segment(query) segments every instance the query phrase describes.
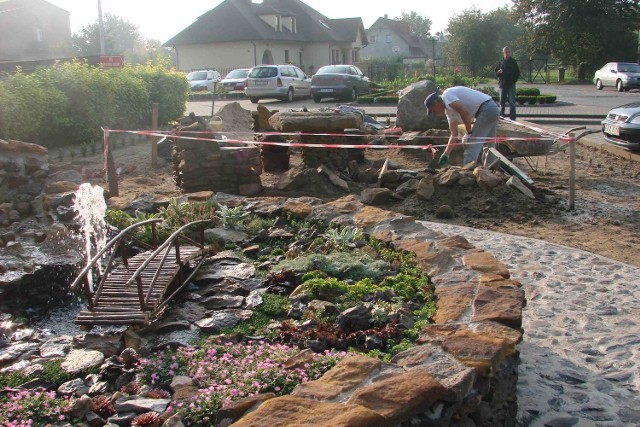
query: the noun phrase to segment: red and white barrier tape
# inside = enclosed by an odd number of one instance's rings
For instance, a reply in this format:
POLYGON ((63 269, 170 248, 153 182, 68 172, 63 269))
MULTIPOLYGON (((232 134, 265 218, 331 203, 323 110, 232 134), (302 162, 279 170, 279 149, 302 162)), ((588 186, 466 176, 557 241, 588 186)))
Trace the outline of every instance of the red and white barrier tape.
MULTIPOLYGON (((235 139, 209 138, 194 136, 186 136, 185 133, 198 135, 202 134, 211 135, 214 131, 154 131, 114 130, 102 128, 104 134, 105 168, 109 133, 125 133, 152 136, 161 138, 168 137, 175 139, 255 145, 260 146, 277 146, 311 148, 360 149, 409 149, 430 150, 434 158, 439 148, 444 148, 448 144, 404 145, 335 144, 288 142, 262 141, 235 139)), ((538 141, 547 140, 551 137, 555 140, 561 140, 566 142, 573 141, 574 138, 505 118, 499 118, 504 122, 521 126, 540 133, 542 137, 474 137, 473 141, 452 143, 448 145, 453 146, 471 145, 506 142, 511 141, 538 141)), ((329 133, 273 132, 227 132, 237 134, 291 136, 297 137, 302 136, 357 137, 361 138, 369 135, 329 133)), ((429 135, 428 137, 434 139, 440 138, 449 140, 449 136, 435 136, 429 135)), ((386 137, 398 135, 381 135, 386 137)), ((214 132, 220 135, 221 132, 214 132)))

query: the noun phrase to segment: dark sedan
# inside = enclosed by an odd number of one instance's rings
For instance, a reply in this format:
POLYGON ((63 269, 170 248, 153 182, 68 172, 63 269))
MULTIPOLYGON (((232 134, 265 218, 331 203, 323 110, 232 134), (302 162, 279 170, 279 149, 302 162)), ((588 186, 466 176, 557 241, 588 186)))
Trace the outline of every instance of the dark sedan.
POLYGON ((324 98, 336 98, 348 101, 355 101, 359 95, 370 93, 370 88, 371 84, 369 80, 360 69, 352 65, 332 65, 321 67, 311 79, 311 93, 315 102, 319 102, 324 98))
POLYGON ((606 141, 633 151, 640 151, 640 101, 621 106, 610 110, 606 118, 601 122, 603 135, 606 141))

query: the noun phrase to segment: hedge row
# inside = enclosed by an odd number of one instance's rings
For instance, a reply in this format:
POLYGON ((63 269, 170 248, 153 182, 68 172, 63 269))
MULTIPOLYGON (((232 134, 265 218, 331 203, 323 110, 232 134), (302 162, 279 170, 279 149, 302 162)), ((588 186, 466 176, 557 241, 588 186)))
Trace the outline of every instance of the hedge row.
POLYGON ((398 103, 399 98, 395 90, 383 90, 366 95, 362 95, 358 97, 358 103, 362 104, 385 103, 398 103))
POLYGON ((524 95, 520 96, 516 96, 516 102, 521 105, 526 103, 531 104, 548 104, 555 103, 557 96, 553 95, 536 95, 538 96, 533 95, 529 96, 524 95))
POLYGON ((159 103, 159 124, 165 124, 180 117, 184 114, 189 88, 183 73, 167 70, 157 65, 127 66, 123 69, 104 69, 88 65, 83 62, 72 62, 39 69, 31 74, 18 73, 11 75, 4 75, 0 80, 0 138, 34 142, 50 148, 68 145, 79 145, 92 142, 102 137, 101 127, 116 129, 149 129, 151 122, 151 103, 159 103))
MULTIPOLYGON (((550 104, 555 103, 557 99, 557 95, 516 95, 516 102, 521 105, 528 104, 550 104)), ((494 96, 493 99, 496 103, 499 103, 499 97, 494 96)))

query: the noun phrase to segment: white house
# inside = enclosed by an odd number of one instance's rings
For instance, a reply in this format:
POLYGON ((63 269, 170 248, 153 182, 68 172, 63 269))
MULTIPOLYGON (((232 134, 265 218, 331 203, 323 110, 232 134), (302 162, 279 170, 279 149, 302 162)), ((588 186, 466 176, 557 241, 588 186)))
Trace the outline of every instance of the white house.
POLYGON ((249 67, 260 64, 270 64, 289 63, 298 65, 310 75, 322 65, 359 62, 361 50, 368 42, 361 18, 329 19, 299 0, 265 0, 261 3, 254 3, 250 0, 225 0, 215 8, 202 15, 193 23, 163 45, 175 48, 178 69, 184 71, 196 69, 215 68, 222 70, 249 67))
POLYGON ((369 44, 361 51, 361 58, 366 59, 403 58, 421 58, 423 61, 433 57, 432 46, 418 36, 412 34, 406 22, 389 19, 385 16, 377 19, 371 27, 366 32, 369 44))

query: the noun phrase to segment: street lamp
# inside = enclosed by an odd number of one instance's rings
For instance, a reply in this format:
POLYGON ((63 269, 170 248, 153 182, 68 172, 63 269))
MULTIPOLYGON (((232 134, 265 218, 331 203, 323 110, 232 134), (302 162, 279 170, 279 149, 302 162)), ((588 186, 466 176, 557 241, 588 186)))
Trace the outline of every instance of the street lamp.
POLYGON ((103 22, 102 11, 101 0, 98 0, 98 4, 99 24, 99 33, 100 51, 100 55, 105 55, 106 53, 105 47, 104 26, 103 22))

